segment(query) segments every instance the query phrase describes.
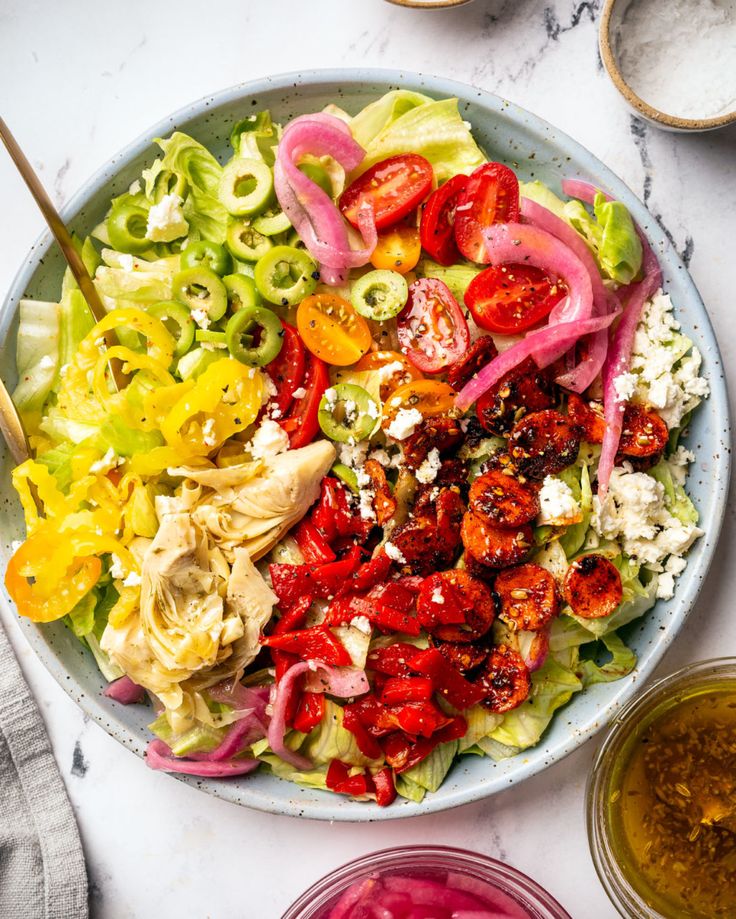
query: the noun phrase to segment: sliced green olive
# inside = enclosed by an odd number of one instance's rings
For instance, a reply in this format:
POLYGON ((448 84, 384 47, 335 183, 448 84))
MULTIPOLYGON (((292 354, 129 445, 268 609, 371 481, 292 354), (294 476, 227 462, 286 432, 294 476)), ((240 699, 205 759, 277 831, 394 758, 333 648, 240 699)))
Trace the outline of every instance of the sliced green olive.
POLYGON ((319 425, 325 435, 335 441, 343 443, 362 441, 371 436, 380 416, 380 408, 368 392, 357 384, 341 383, 327 390, 320 401, 318 416, 319 425))

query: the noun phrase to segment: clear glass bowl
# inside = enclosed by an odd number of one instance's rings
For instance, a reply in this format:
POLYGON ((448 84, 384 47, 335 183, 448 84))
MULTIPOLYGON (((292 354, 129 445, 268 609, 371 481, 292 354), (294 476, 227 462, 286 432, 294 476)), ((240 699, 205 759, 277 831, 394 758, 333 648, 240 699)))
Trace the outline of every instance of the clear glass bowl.
POLYGON ((440 846, 405 846, 382 850, 362 857, 343 866, 317 882, 310 888, 283 914, 282 919, 327 919, 331 908, 349 886, 369 876, 395 874, 441 880, 448 871, 459 872, 490 883, 517 902, 528 914, 530 919, 572 919, 555 899, 535 882, 519 871, 490 857, 460 849, 440 846))
POLYGON ((675 912, 662 892, 652 891, 636 868, 623 839, 617 838, 613 808, 616 798, 611 789, 619 786, 619 779, 639 738, 654 721, 670 710, 704 692, 727 689, 736 693, 736 656, 695 663, 653 683, 620 710, 599 750, 589 778, 587 792, 587 825, 590 850, 600 882, 620 915, 628 919, 633 916, 651 919, 694 919, 691 912, 675 912))

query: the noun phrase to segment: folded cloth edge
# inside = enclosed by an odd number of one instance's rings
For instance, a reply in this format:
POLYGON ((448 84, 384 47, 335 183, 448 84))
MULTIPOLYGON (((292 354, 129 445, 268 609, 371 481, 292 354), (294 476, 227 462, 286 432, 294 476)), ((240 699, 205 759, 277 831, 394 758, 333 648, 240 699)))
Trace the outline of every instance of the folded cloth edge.
MULTIPOLYGON (((45 919, 88 919, 88 887, 85 863, 79 832, 69 798, 51 749, 50 740, 38 708, 19 666, 0 619, 0 732, 10 753, 22 796, 26 803, 37 839, 43 866, 43 876, 36 882, 43 885, 42 899, 45 919)), ((24 904, 19 903, 17 915, 23 915, 24 904)), ((3 894, 6 899, 10 893, 5 887, 3 894)), ((0 878, 4 886, 8 879, 0 878)), ((25 878, 26 886, 31 879, 25 878)))

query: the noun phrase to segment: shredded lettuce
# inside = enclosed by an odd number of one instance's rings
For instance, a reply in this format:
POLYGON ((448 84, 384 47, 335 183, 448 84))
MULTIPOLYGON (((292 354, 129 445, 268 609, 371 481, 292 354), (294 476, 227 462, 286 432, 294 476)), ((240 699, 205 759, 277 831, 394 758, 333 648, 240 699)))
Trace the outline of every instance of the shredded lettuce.
POLYGON ((172 287, 174 275, 180 270, 180 259, 178 255, 169 256, 149 262, 143 259, 135 259, 130 267, 124 267, 126 263, 112 250, 104 250, 103 255, 106 263, 98 268, 95 278, 95 284, 107 308, 139 307, 144 308, 160 301, 172 299, 172 287))
MULTIPOLYGON (((432 165, 438 182, 442 182, 459 173, 470 173, 486 160, 473 138, 469 127, 459 114, 457 100, 452 98, 413 105, 397 117, 392 116, 401 106, 397 99, 385 110, 387 121, 383 127, 363 145, 367 154, 359 167, 360 173, 386 157, 413 152, 424 156, 432 165)), ((362 136, 367 136, 381 116, 364 117, 358 128, 362 136)))
POLYGON ((234 126, 231 133, 230 139, 235 155, 263 160, 266 164, 272 167, 275 161, 275 147, 278 140, 278 135, 268 110, 264 110, 238 121, 234 126))
POLYGON ((343 714, 343 708, 328 698, 325 698, 325 714, 319 725, 309 734, 301 752, 309 758, 316 766, 328 764, 333 759, 338 759, 347 764, 357 766, 371 765, 373 761, 364 756, 358 747, 354 735, 342 726, 343 714))
MULTIPOLYGON (((76 234, 72 234, 72 243, 81 257, 84 265, 89 275, 93 278, 100 263, 100 256, 91 237, 87 237, 83 242, 76 234)), ((78 289, 78 285, 71 272, 70 268, 67 267, 64 273, 62 284, 62 296, 69 290, 78 289)))
POLYGON ((616 632, 613 631, 601 636, 600 642, 608 653, 609 659, 602 663, 597 663, 597 643, 592 647, 593 653, 585 659, 580 661, 578 672, 585 687, 597 683, 614 681, 622 678, 632 672, 637 662, 636 654, 628 647, 616 632))
POLYGON ((50 392, 59 368, 60 315, 61 309, 58 303, 27 300, 21 300, 19 306, 19 324, 16 349, 16 360, 18 383, 13 393, 13 401, 26 422, 33 418, 33 428, 37 424, 45 402, 50 392))
POLYGON ((458 741, 458 753, 465 753, 477 745, 481 739, 490 736, 502 720, 503 716, 492 712, 480 705, 475 705, 463 713, 467 723, 467 729, 465 735, 458 741))
POLYGON ((694 525, 698 523, 699 517, 697 510, 682 485, 677 482, 673 476, 671 464, 663 458, 659 463, 649 470, 648 474, 661 483, 664 489, 666 505, 673 516, 686 525, 694 525))
POLYGON ((582 519, 579 523, 570 525, 559 541, 568 559, 574 556, 583 547, 590 524, 592 513, 592 492, 588 467, 584 465, 568 467, 558 475, 572 490, 574 496, 582 511, 582 519))
POLYGON ((402 796, 420 803, 427 791, 434 792, 440 787, 451 767, 458 750, 458 741, 451 741, 437 746, 428 757, 407 771, 396 776, 396 790, 402 796))
POLYGON ((168 745, 174 755, 179 756, 184 756, 194 753, 203 753, 212 751, 223 741, 225 729, 198 723, 181 734, 175 734, 169 723, 165 711, 153 722, 148 726, 152 733, 168 745))
POLYGON ((75 444, 68 442, 63 442, 37 456, 37 462, 45 466, 55 477, 57 485, 62 492, 66 493, 73 479, 72 460, 76 448, 75 444))
POLYGON ((99 437, 105 448, 110 447, 120 456, 130 457, 148 452, 154 448, 164 444, 164 439, 159 431, 144 431, 128 427, 118 416, 109 414, 99 429, 99 437))

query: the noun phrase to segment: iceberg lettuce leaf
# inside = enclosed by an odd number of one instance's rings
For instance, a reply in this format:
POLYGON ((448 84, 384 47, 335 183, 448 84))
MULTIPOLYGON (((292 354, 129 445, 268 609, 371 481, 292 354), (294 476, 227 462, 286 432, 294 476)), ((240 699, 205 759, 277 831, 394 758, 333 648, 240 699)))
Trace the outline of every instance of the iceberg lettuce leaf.
POLYGON ((445 283, 455 298, 461 305, 464 301, 464 296, 468 286, 481 269, 469 264, 456 264, 449 266, 443 266, 427 258, 422 258, 416 266, 416 276, 422 278, 437 278, 445 283))
POLYGON ((27 425, 35 428, 44 404, 51 390, 60 365, 61 306, 55 303, 22 299, 19 305, 19 323, 16 347, 16 364, 18 376, 18 383, 12 395, 13 400, 27 425))
POLYGON ((666 505, 673 516, 686 525, 694 525, 698 523, 699 515, 697 510, 682 485, 675 480, 670 463, 663 458, 659 463, 649 470, 648 474, 661 483, 664 489, 666 505))
POLYGON ((606 275, 621 284, 629 284, 637 277, 641 270, 643 255, 642 245, 628 209, 620 201, 607 201, 601 193, 595 196, 594 209, 599 231, 598 246, 598 260, 606 275))
POLYGON ((451 767, 458 750, 458 744, 456 740, 439 745, 423 760, 415 766, 401 774, 404 781, 418 786, 426 791, 434 792, 440 787, 451 767))
POLYGON ((386 130, 402 116, 416 107, 431 103, 432 99, 426 95, 408 90, 394 90, 385 94, 379 99, 366 106, 355 116, 350 121, 351 132, 355 141, 365 148, 382 132, 386 130))
POLYGON ((622 678, 632 672, 637 662, 636 654, 627 646, 615 631, 602 635, 600 640, 611 658, 604 663, 597 663, 595 653, 598 649, 593 647, 594 654, 579 662, 578 673, 586 687, 597 683, 614 681, 622 678))

